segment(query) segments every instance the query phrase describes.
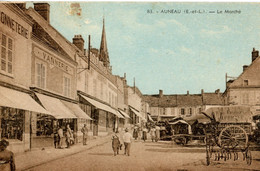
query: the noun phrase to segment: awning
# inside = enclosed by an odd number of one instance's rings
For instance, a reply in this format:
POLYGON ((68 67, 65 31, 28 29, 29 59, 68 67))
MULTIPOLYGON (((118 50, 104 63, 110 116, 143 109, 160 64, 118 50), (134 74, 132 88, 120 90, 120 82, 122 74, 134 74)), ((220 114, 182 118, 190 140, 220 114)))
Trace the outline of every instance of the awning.
POLYGON ((78 117, 76 118, 81 118, 89 120, 93 120, 77 105, 78 104, 68 102, 66 101, 62 101, 63 104, 65 104, 65 106, 69 108, 74 115, 78 117))
POLYGON ((50 112, 51 115, 58 119, 73 118, 77 118, 70 109, 67 108, 61 101, 61 100, 55 98, 40 94, 36 93, 37 96, 42 104, 46 110, 50 112))
POLYGON ((50 114, 51 113, 47 111, 40 105, 29 95, 25 93, 0 86, 0 106, 2 106, 14 108, 26 110, 34 112, 46 114, 50 114))
POLYGON ((125 112, 119 109, 119 111, 124 117, 129 118, 130 118, 128 114, 125 112))
POLYGON ((107 105, 101 103, 97 101, 87 97, 83 95, 80 95, 80 96, 89 102, 89 103, 98 108, 111 113, 115 115, 120 118, 125 118, 120 114, 114 109, 107 105))
POLYGON ((131 111, 132 111, 139 117, 143 120, 146 121, 146 120, 138 111, 131 107, 130 106, 131 111))

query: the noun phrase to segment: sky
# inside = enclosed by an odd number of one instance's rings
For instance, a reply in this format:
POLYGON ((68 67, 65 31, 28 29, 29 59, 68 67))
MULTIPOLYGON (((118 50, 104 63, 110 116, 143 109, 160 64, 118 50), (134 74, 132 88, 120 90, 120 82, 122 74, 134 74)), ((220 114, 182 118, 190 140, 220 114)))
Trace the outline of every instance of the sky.
POLYGON ((100 45, 102 30, 103 16, 105 19, 105 25, 110 62, 112 69, 112 74, 122 76, 126 73, 127 81, 128 85, 132 86, 135 78, 135 85, 140 89, 143 94, 158 94, 160 89, 165 94, 185 94, 188 90, 190 94, 200 94, 202 89, 206 92, 213 92, 219 88, 221 92, 225 91, 225 75, 237 77, 242 73, 242 66, 251 64, 251 54, 253 47, 260 51, 260 43, 259 39, 260 35, 260 3, 224 3, 202 2, 198 3, 170 2, 82 2, 78 3, 74 2, 49 2, 50 6, 50 19, 51 25, 55 28, 66 38, 71 42, 74 35, 81 34, 85 40, 85 48, 88 49, 88 35, 91 35, 91 43, 92 47, 100 49, 100 45), (234 13, 225 13, 225 9, 235 11, 234 13), (167 13, 167 11, 172 11, 175 13, 167 13))

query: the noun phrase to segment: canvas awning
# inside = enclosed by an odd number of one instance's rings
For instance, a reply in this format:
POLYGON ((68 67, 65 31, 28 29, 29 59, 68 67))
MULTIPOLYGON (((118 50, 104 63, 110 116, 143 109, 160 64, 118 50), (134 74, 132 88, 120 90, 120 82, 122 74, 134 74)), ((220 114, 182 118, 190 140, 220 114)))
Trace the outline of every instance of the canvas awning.
POLYGON ((143 120, 146 121, 146 119, 140 114, 142 113, 140 113, 136 110, 134 108, 130 107, 131 111, 143 120))
POLYGON ((130 118, 128 114, 125 112, 119 109, 118 111, 125 117, 128 118, 130 118))
POLYGON ((50 112, 51 115, 58 119, 73 118, 77 118, 70 109, 69 109, 61 102, 62 101, 53 97, 47 96, 42 94, 36 93, 37 96, 42 104, 46 110, 50 112))
POLYGON ((97 108, 98 108, 105 111, 109 112, 115 115, 120 118, 125 118, 114 109, 107 105, 101 103, 97 101, 83 95, 79 95, 91 104, 97 108))
POLYGON ((51 113, 47 111, 40 105, 28 94, 18 91, 3 87, 0 86, 0 106, 15 108, 19 109, 26 110, 39 113, 45 114, 49 114, 51 113))
POLYGON ((88 120, 92 120, 92 118, 87 115, 78 105, 78 104, 73 103, 65 101, 62 101, 63 104, 65 104, 65 106, 69 108, 74 115, 78 117, 77 118, 87 119, 88 120))

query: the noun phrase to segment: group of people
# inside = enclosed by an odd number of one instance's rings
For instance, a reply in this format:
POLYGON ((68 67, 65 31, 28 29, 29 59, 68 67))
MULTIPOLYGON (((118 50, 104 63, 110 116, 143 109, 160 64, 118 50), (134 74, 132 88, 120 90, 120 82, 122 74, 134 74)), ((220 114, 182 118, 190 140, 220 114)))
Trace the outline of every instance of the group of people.
POLYGON ((151 128, 149 130, 147 127, 143 127, 143 129, 142 129, 136 125, 134 126, 133 135, 134 139, 137 140, 139 136, 144 142, 147 140, 147 134, 150 133, 150 136, 153 143, 154 141, 157 142, 160 138, 160 127, 156 126, 149 127, 151 128))
MULTIPOLYGON (((66 147, 66 148, 70 148, 71 145, 75 144, 77 135, 76 136, 76 132, 73 132, 71 129, 69 124, 67 124, 66 127, 65 136, 64 135, 64 134, 63 130, 61 126, 59 126, 57 131, 54 134, 54 147, 62 149, 64 147, 62 147, 64 139, 64 136, 65 137, 66 147)), ((88 129, 86 124, 84 124, 84 126, 81 130, 81 131, 83 135, 83 145, 87 145, 88 129)))
MULTIPOLYGON (((123 138, 123 144, 121 144, 120 140, 120 136, 118 131, 116 131, 114 135, 112 137, 112 148, 115 156, 119 154, 119 150, 121 150, 124 143, 124 154, 130 156, 130 151, 131 143, 133 139, 137 140, 137 139, 140 134, 139 135, 140 130, 138 126, 136 125, 134 128, 133 133, 133 137, 132 135, 129 131, 128 128, 126 128, 122 138, 123 138)), ((147 133, 150 133, 152 142, 157 142, 160 138, 160 127, 156 126, 152 126, 148 132, 148 130, 145 126, 142 130, 142 138, 144 141, 144 143, 147 139, 147 133)))
MULTIPOLYGON (((129 133, 128 127, 127 129, 126 127, 125 132, 123 135, 124 150, 124 154, 128 156, 130 156, 130 152, 131 142, 133 138, 131 134, 132 133, 129 133)), ((118 153, 119 155, 119 150, 121 150, 123 145, 122 143, 121 145, 119 133, 117 130, 114 135, 112 137, 112 147, 114 154, 115 157, 118 153)))

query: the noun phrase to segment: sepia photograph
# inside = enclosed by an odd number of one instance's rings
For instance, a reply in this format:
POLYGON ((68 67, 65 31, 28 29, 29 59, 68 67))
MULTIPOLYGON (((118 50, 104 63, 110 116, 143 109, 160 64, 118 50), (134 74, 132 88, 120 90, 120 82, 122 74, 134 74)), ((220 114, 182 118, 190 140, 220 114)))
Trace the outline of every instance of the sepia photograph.
POLYGON ((259 55, 260 45, 260 2, 221 2, 203 1, 199 2, 163 1, 92 1, 0 1, 0 171, 204 171, 218 170, 255 171, 260 170, 260 59, 259 55))

